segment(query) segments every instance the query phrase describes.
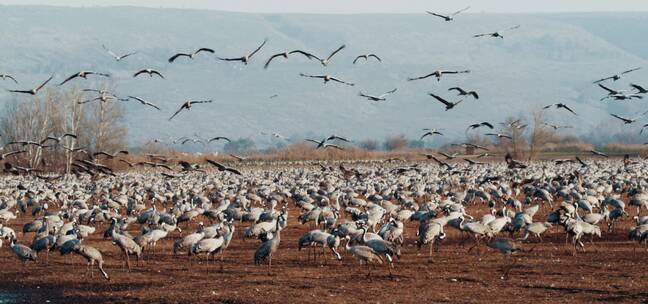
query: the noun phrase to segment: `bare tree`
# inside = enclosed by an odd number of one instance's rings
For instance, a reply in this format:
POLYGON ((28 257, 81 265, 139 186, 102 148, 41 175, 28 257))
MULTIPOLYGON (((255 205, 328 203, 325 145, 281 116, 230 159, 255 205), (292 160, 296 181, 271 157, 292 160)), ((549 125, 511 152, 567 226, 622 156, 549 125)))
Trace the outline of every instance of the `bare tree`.
POLYGON ((557 137, 557 133, 553 130, 552 130, 544 124, 544 117, 542 111, 534 111, 533 114, 533 123, 532 130, 530 134, 529 143, 529 152, 528 159, 531 160, 535 159, 537 156, 547 144, 557 137))

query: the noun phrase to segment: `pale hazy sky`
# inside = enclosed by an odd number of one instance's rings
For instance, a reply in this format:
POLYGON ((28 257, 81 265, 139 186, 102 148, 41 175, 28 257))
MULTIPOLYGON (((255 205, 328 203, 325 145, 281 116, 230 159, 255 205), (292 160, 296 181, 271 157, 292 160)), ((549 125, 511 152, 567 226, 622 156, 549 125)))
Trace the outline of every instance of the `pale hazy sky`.
POLYGON ((419 13, 425 10, 432 10, 442 12, 455 11, 470 4, 472 13, 487 12, 512 13, 525 12, 564 12, 621 11, 648 11, 648 0, 478 0, 442 0, 324 0, 317 1, 309 0, 108 0, 0 0, 0 4, 13 5, 45 5, 68 6, 111 6, 120 5, 156 7, 191 8, 263 13, 419 13))

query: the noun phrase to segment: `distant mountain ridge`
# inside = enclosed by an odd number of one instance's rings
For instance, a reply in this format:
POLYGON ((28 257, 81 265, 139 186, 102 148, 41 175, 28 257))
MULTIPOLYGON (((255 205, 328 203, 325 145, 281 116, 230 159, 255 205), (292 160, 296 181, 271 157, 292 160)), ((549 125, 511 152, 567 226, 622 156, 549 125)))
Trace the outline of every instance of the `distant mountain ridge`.
MULTIPOLYGON (((644 109, 642 101, 622 102, 599 102, 604 92, 592 84, 593 80, 635 66, 647 67, 610 86, 626 90, 630 81, 648 86, 648 43, 638 37, 648 26, 648 14, 637 13, 553 14, 521 15, 463 14, 453 22, 446 22, 422 13, 418 15, 346 15, 252 14, 191 10, 120 7, 112 8, 75 8, 0 6, 0 72, 15 75, 23 86, 35 83, 55 72, 57 82, 76 72, 86 69, 110 73, 117 94, 140 96, 160 105, 162 113, 135 103, 124 104, 131 145, 138 145, 154 138, 200 135, 206 137, 221 135, 252 138, 261 147, 275 144, 280 140, 260 133, 278 133, 298 140, 305 137, 320 137, 336 133, 357 140, 372 138, 380 139, 402 133, 417 139, 424 127, 445 128, 447 137, 432 144, 461 139, 468 124, 481 121, 499 122, 510 116, 527 115, 547 104, 565 101, 580 115, 576 118, 554 110, 546 114, 551 123, 574 125, 573 132, 602 142, 624 127, 609 116, 610 112, 631 115, 644 109), (248 65, 218 61, 213 54, 200 54, 194 61, 183 58, 170 65, 166 60, 175 53, 210 47, 221 57, 242 56, 257 47, 266 37, 270 41, 248 65), (262 65, 272 54, 300 48, 323 57, 342 44, 348 45, 326 67, 298 56, 274 61, 267 71, 262 65), (447 91, 453 85, 480 92, 480 100, 467 99, 455 109, 446 112, 442 105, 428 96, 428 91, 455 100, 455 94, 447 91), (406 78, 432 72, 438 69, 471 69, 470 74, 444 76, 440 83, 433 79, 410 82, 406 78), (215 99, 213 104, 198 106, 168 122, 168 118, 185 99, 215 99), (352 87, 300 77, 299 73, 314 74, 331 74, 357 85, 352 87), (517 24, 522 25, 519 30, 507 32, 504 39, 472 38, 473 34, 497 30, 517 24), (145 67, 158 68, 167 79, 132 78, 132 72, 145 67), (385 102, 371 102, 358 96, 359 91, 379 95, 394 88, 399 90, 385 102), (101 48, 102 43, 116 52, 139 51, 135 56, 117 63, 101 48), (351 64, 356 55, 375 52, 383 59, 382 63, 371 61, 351 64)), ((93 80, 74 80, 70 86, 91 87, 93 80)), ((15 96, 0 92, 0 99, 7 103, 15 96)), ((16 87, 5 80, 0 87, 10 89, 16 87)))

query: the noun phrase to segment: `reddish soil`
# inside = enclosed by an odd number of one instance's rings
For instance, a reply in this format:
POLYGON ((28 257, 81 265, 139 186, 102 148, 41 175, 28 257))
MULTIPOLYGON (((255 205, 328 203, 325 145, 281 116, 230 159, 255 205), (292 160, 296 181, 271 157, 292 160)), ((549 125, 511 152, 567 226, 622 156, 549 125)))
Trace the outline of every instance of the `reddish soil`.
MULTIPOLYGON (((54 251, 45 264, 43 254, 38 262, 24 266, 14 257, 6 243, 0 250, 0 303, 24 302, 29 303, 105 303, 290 303, 306 301, 310 303, 363 303, 484 302, 501 303, 528 300, 547 303, 600 302, 620 302, 635 303, 648 301, 648 283, 646 271, 648 255, 645 249, 627 240, 626 233, 633 223, 629 217, 617 226, 614 233, 604 233, 603 238, 585 243, 587 251, 573 256, 571 246, 566 246, 562 227, 554 227, 545 235, 544 243, 528 242, 523 247, 531 252, 520 252, 508 258, 481 245, 479 251, 467 252, 470 243, 465 247, 459 245, 460 234, 448 227, 448 237, 429 262, 427 247, 419 252, 414 245, 416 223, 408 223, 402 259, 396 264, 394 277, 390 277, 385 266, 374 268, 371 278, 366 277, 367 269, 342 249, 343 262, 333 261, 327 251, 327 261, 306 261, 307 251, 297 251, 297 238, 310 227, 297 225, 293 210, 289 225, 283 232, 280 249, 273 261, 272 276, 268 276, 266 266, 254 266, 252 256, 259 243, 255 240, 235 238, 225 254, 224 271, 219 271, 219 264, 196 263, 190 264, 186 255, 173 258, 171 250, 174 235, 158 245, 158 252, 130 272, 123 271, 120 251, 107 240, 101 240, 99 232, 83 242, 102 250, 111 281, 105 281, 96 271, 93 278, 86 274, 85 260, 76 255, 62 257, 54 251), (502 267, 512 267, 508 279, 502 279, 502 267)), ((9 224, 17 231, 32 217, 24 217, 9 224)), ((19 243, 30 243, 32 236, 18 234, 19 243)), ((471 206, 468 213, 483 214, 485 210, 476 213, 471 206)), ((545 215, 542 210, 534 218, 540 219, 545 215)))

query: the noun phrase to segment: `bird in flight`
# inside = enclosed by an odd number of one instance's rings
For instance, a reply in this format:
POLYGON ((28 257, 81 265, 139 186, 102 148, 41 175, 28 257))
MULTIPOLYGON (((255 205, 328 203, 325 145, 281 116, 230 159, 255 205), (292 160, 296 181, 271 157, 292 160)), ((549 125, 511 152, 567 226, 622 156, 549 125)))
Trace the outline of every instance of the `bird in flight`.
POLYGON ((104 151, 100 151, 95 153, 93 153, 93 156, 103 155, 107 157, 108 159, 112 159, 116 157, 120 154, 128 155, 129 153, 129 152, 125 150, 120 150, 122 151, 118 151, 112 154, 104 151))
POLYGON ((451 102, 439 96, 432 93, 428 93, 429 96, 431 96, 437 100, 445 105, 445 111, 451 110, 452 109, 462 102, 464 100, 460 100, 456 102, 451 102))
POLYGON ((10 79, 16 83, 17 85, 18 83, 18 82, 13 76, 6 74, 0 74, 0 78, 3 80, 10 79))
POLYGON ((335 55, 347 46, 343 45, 341 45, 338 49, 334 50, 329 56, 323 59, 321 58, 316 57, 320 62, 323 66, 327 66, 335 55))
POLYGON ((223 140, 228 142, 232 142, 231 141, 228 137, 221 136, 217 136, 217 137, 212 138, 208 140, 208 143, 210 143, 214 141, 223 140))
POLYGON ((70 81, 78 77, 79 78, 87 79, 87 76, 92 75, 100 76, 105 77, 110 77, 110 75, 105 73, 101 73, 90 71, 81 71, 79 72, 74 74, 69 77, 59 84, 59 86, 61 86, 70 81))
POLYGON ((186 110, 190 110, 193 104, 210 103, 213 101, 211 100, 205 100, 203 101, 187 101, 181 105, 181 107, 169 118, 169 122, 171 120, 183 110, 186 109, 186 110))
POLYGON ((554 106, 558 109, 562 108, 570 112, 575 115, 577 115, 574 111, 565 104, 563 103, 558 103, 549 105, 543 107, 543 109, 548 109, 554 106))
POLYGON ((628 118, 620 116, 616 114, 609 114, 612 116, 620 120, 625 124, 631 124, 637 121, 642 116, 646 114, 646 112, 643 113, 643 114, 635 118, 628 118))
POLYGON ((485 133, 484 135, 488 136, 492 136, 500 138, 504 138, 512 140, 513 139, 512 136, 504 134, 496 133, 485 133))
POLYGON ((118 62, 128 57, 136 54, 138 52, 133 52, 122 55, 117 55, 117 54, 113 52, 104 45, 102 45, 103 49, 107 52, 118 62))
POLYGON ((477 123, 469 125, 466 131, 479 128, 483 126, 487 127, 490 129, 494 129, 494 127, 491 123, 487 122, 480 122, 482 123, 477 123))
POLYGON ((606 154, 598 151, 591 149, 593 150, 588 151, 594 154, 595 155, 607 158, 610 157, 606 154))
POLYGON ((545 122, 543 122, 543 126, 544 125, 548 127, 553 128, 555 130, 561 129, 565 129, 574 128, 571 126, 565 126, 555 125, 545 122))
POLYGON ((520 25, 517 25, 506 29, 488 33, 483 33, 472 36, 476 38, 479 37, 483 37, 487 36, 495 38, 499 38, 503 39, 504 37, 502 34, 502 32, 513 30, 520 28, 520 25))
POLYGON ((466 73, 470 73, 470 70, 456 71, 437 70, 432 73, 422 76, 418 77, 408 78, 408 81, 412 81, 425 79, 433 76, 436 77, 437 81, 440 81, 442 76, 445 74, 455 74, 466 73))
POLYGON ((57 144, 61 142, 60 141, 67 137, 70 137, 76 139, 77 137, 77 135, 70 133, 66 133, 59 137, 49 136, 48 136, 43 140, 41 141, 41 145, 50 140, 54 140, 57 144))
POLYGON ((621 79, 623 75, 639 70, 642 67, 636 67, 622 72, 618 74, 600 79, 593 82, 593 83, 597 84, 608 80, 617 81, 621 79))
POLYGON ((443 136, 443 133, 442 133, 436 129, 423 129, 424 131, 428 131, 427 132, 423 134, 420 138, 420 140, 423 140, 425 137, 429 136, 438 135, 443 136))
POLYGON ((366 61, 370 60, 368 59, 374 57, 377 61, 382 62, 381 58, 374 54, 363 54, 358 56, 354 59, 353 64, 357 64, 356 63, 359 59, 363 59, 366 61))
POLYGON ((466 91, 463 89, 459 87, 454 87, 449 89, 448 90, 448 91, 452 91, 454 90, 458 92, 458 96, 472 96, 476 99, 479 99, 479 97, 476 91, 466 91))
POLYGON ((469 6, 465 8, 448 15, 444 15, 429 11, 425 11, 429 14, 434 16, 439 17, 445 20, 446 22, 453 21, 455 16, 471 8, 469 6))
POLYGON ((369 95, 365 94, 361 91, 359 94, 359 96, 364 97, 371 101, 386 101, 386 96, 387 96, 396 92, 397 90, 397 88, 394 89, 383 94, 378 96, 369 95))
POLYGON ((53 75, 44 82, 37 87, 33 89, 27 90, 9 90, 9 92, 16 93, 26 94, 35 95, 48 83, 53 79, 54 75, 53 75))
POLYGON ((169 63, 173 63, 174 61, 180 57, 186 57, 192 60, 201 52, 215 53, 214 52, 214 50, 209 48, 201 48, 191 53, 178 53, 169 58, 168 61, 169 63))
POLYGON ((351 86, 354 86, 355 84, 343 81, 339 79, 329 75, 308 75, 301 73, 300 72, 300 76, 305 77, 312 78, 316 78, 323 79, 325 85, 327 82, 332 81, 351 86))
POLYGON ((262 47, 266 44, 268 40, 266 38, 261 45, 256 49, 252 52, 248 54, 241 57, 230 58, 226 58, 216 57, 220 60, 225 61, 240 61, 247 65, 250 60, 256 53, 260 51, 262 47))
POLYGON ((156 75, 163 79, 165 79, 165 77, 158 71, 154 69, 146 68, 148 69, 143 69, 137 72, 132 76, 135 77, 136 77, 142 74, 147 74, 151 77, 153 77, 153 75, 156 75))
POLYGON ((154 108, 158 110, 161 110, 158 106, 139 97, 133 96, 127 96, 129 97, 125 100, 135 100, 139 102, 143 105, 146 105, 154 108))
POLYGON ((288 59, 288 56, 294 54, 300 54, 306 57, 310 60, 314 58, 318 59, 319 60, 320 59, 316 56, 310 53, 300 50, 295 50, 291 51, 287 51, 283 53, 279 53, 272 56, 267 60, 264 66, 264 69, 267 69, 272 61, 277 58, 280 57, 284 57, 282 58, 288 59))
POLYGON ((210 164, 214 166, 220 171, 225 171, 233 173, 237 175, 242 175, 242 174, 239 170, 229 167, 228 167, 217 162, 209 159, 206 159, 206 161, 210 164))

